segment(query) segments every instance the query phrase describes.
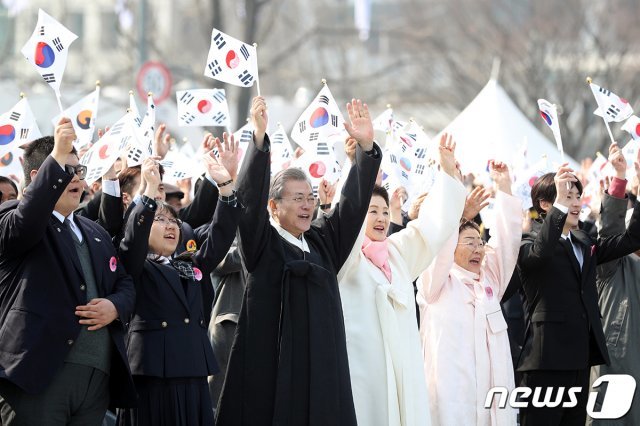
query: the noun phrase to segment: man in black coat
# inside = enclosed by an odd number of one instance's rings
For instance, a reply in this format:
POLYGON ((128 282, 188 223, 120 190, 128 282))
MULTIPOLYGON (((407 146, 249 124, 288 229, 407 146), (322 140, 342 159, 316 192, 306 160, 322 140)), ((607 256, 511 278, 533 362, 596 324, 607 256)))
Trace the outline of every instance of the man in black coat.
POLYGON ((517 368, 523 375, 519 386, 541 387, 544 395, 548 386, 554 388, 553 401, 560 387, 564 387, 564 402, 569 402, 568 391, 570 387, 581 387, 575 406, 564 408, 562 403, 555 407, 535 408, 529 399, 529 407, 521 409, 521 425, 585 425, 586 405, 589 393, 589 367, 609 362, 598 305, 598 296, 596 288, 596 265, 621 257, 640 249, 640 208, 635 209, 628 228, 624 233, 595 240, 578 227, 581 200, 582 186, 571 170, 564 164, 556 174, 550 173, 539 178, 532 187, 531 195, 534 207, 545 217, 539 232, 523 236, 517 267, 525 298, 524 305, 528 312, 524 344, 517 368))
POLYGON ((365 218, 381 159, 381 150, 373 141, 373 128, 366 105, 354 100, 348 109, 352 125, 346 125, 348 131, 358 142, 355 162, 345 182, 340 201, 332 211, 312 223, 315 200, 310 183, 304 172, 296 169, 287 169, 277 174, 270 185, 270 161, 269 142, 266 136, 267 110, 263 97, 255 97, 251 111, 255 130, 253 143, 249 146, 238 183, 239 202, 245 207, 239 225, 240 251, 248 273, 244 297, 216 419, 217 425, 329 425, 356 426, 356 420, 351 389, 344 326, 337 275, 352 249, 365 218))
POLYGON ((63 424, 100 425, 109 405, 121 407, 135 403, 135 394, 124 346, 124 324, 132 313, 135 301, 135 293, 132 281, 116 258, 116 252, 106 231, 90 220, 73 214, 79 203, 86 168, 80 165, 72 145, 75 135, 70 120, 62 118, 55 130, 55 137, 44 137, 33 142, 25 152, 25 179, 28 186, 22 201, 6 202, 0 208, 0 422, 4 425, 38 425, 63 424))

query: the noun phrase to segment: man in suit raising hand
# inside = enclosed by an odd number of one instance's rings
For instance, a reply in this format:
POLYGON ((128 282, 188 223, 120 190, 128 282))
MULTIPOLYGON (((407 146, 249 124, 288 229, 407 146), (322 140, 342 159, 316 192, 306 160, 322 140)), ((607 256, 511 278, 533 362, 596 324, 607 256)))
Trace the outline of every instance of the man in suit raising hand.
POLYGON ((118 262, 115 250, 106 231, 90 220, 72 214, 79 204, 86 167, 80 165, 77 154, 72 144, 75 136, 70 119, 62 118, 56 127, 53 137, 43 137, 32 142, 25 152, 24 174, 27 186, 23 200, 4 203, 0 208, 0 423, 4 425, 100 425, 108 406, 127 406, 135 402, 135 393, 124 349, 124 326, 134 307, 135 293, 132 281, 118 262))

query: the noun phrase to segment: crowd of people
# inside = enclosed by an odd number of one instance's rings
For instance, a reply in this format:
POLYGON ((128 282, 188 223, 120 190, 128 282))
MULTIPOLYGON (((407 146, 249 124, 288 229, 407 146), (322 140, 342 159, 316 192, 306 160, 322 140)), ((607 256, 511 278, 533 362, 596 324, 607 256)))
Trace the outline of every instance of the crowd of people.
MULTIPOLYGON (((24 153, 24 188, 19 189, 8 177, 0 180, 0 425, 100 425, 109 409, 118 425, 317 425, 412 426, 435 425, 585 425, 590 382, 602 374, 640 375, 637 353, 640 264, 640 208, 635 198, 637 181, 626 182, 627 160, 615 142, 609 149, 609 161, 616 173, 603 184, 597 226, 579 221, 585 177, 565 164, 537 179, 531 188, 532 209, 523 212, 522 200, 512 194, 513 172, 501 161, 488 162, 492 188, 475 185, 462 175, 454 139, 445 133, 438 143, 436 179, 428 192, 416 198, 408 212, 401 211, 408 192, 400 186, 389 193, 380 183, 381 150, 366 104, 354 99, 348 105, 346 150, 349 168, 340 187, 322 181, 316 195, 305 171, 292 167, 272 174, 267 103, 260 95, 253 100, 250 112, 254 133, 239 171, 238 141, 225 133, 222 141, 207 134, 203 141, 205 174, 196 182, 192 198, 189 188, 167 188, 159 162, 168 151, 164 125, 158 128, 156 154, 134 168, 120 158, 91 189, 83 183, 87 171, 74 147, 75 134, 69 118, 62 118, 51 135, 30 142, 24 153), (569 393, 560 393, 558 404, 540 407, 525 396, 519 410, 491 398, 491 388, 501 387, 510 392, 518 386, 560 389, 581 388, 573 402, 569 393), (495 219, 489 230, 479 214, 493 196, 495 219)), ((635 400, 619 425, 640 423, 640 402, 635 400)))

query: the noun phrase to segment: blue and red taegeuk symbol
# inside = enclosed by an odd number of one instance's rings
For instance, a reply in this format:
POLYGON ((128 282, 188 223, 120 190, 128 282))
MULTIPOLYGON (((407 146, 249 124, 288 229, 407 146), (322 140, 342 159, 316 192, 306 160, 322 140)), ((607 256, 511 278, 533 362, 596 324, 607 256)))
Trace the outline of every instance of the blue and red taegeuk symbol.
POLYGON ((322 107, 318 107, 312 114, 309 120, 310 124, 312 128, 316 128, 321 127, 328 123, 329 119, 329 115, 326 109, 322 107))
POLYGON ((553 122, 549 114, 548 114, 544 111, 540 110, 540 115, 545 122, 548 126, 552 126, 553 122))
POLYGON ((410 160, 404 157, 402 157, 399 162, 401 167, 408 172, 411 171, 411 167, 412 167, 410 160))
POLYGON ((15 133, 15 129, 11 124, 7 124, 5 125, 0 126, 0 146, 3 145, 7 145, 12 142, 15 138, 16 132, 15 133))
POLYGON ((36 46, 34 59, 36 65, 42 68, 48 68, 54 63, 55 59, 55 55, 53 49, 47 44, 43 42, 39 42, 36 46))
POLYGON ((79 113, 78 114, 76 118, 77 125, 82 129, 86 130, 90 128, 91 121, 92 115, 92 111, 90 110, 84 110, 79 113))
POLYGON ((0 167, 5 167, 11 164, 13 160, 14 157, 12 153, 10 152, 8 152, 8 153, 1 157, 0 160, 0 167))

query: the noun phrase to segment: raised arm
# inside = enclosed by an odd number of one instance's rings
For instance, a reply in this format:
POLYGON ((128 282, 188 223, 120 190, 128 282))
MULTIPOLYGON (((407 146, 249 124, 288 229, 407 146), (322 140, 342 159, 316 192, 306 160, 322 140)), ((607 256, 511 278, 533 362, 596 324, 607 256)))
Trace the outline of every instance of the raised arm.
POLYGON ((338 271, 350 254, 365 218, 382 156, 381 149, 373 142, 373 128, 367 105, 354 99, 347 107, 350 123, 345 123, 345 127, 348 132, 357 142, 355 162, 350 171, 343 187, 339 202, 329 214, 320 218, 313 222, 312 226, 320 228, 322 233, 327 237, 332 248, 333 263, 338 271))

